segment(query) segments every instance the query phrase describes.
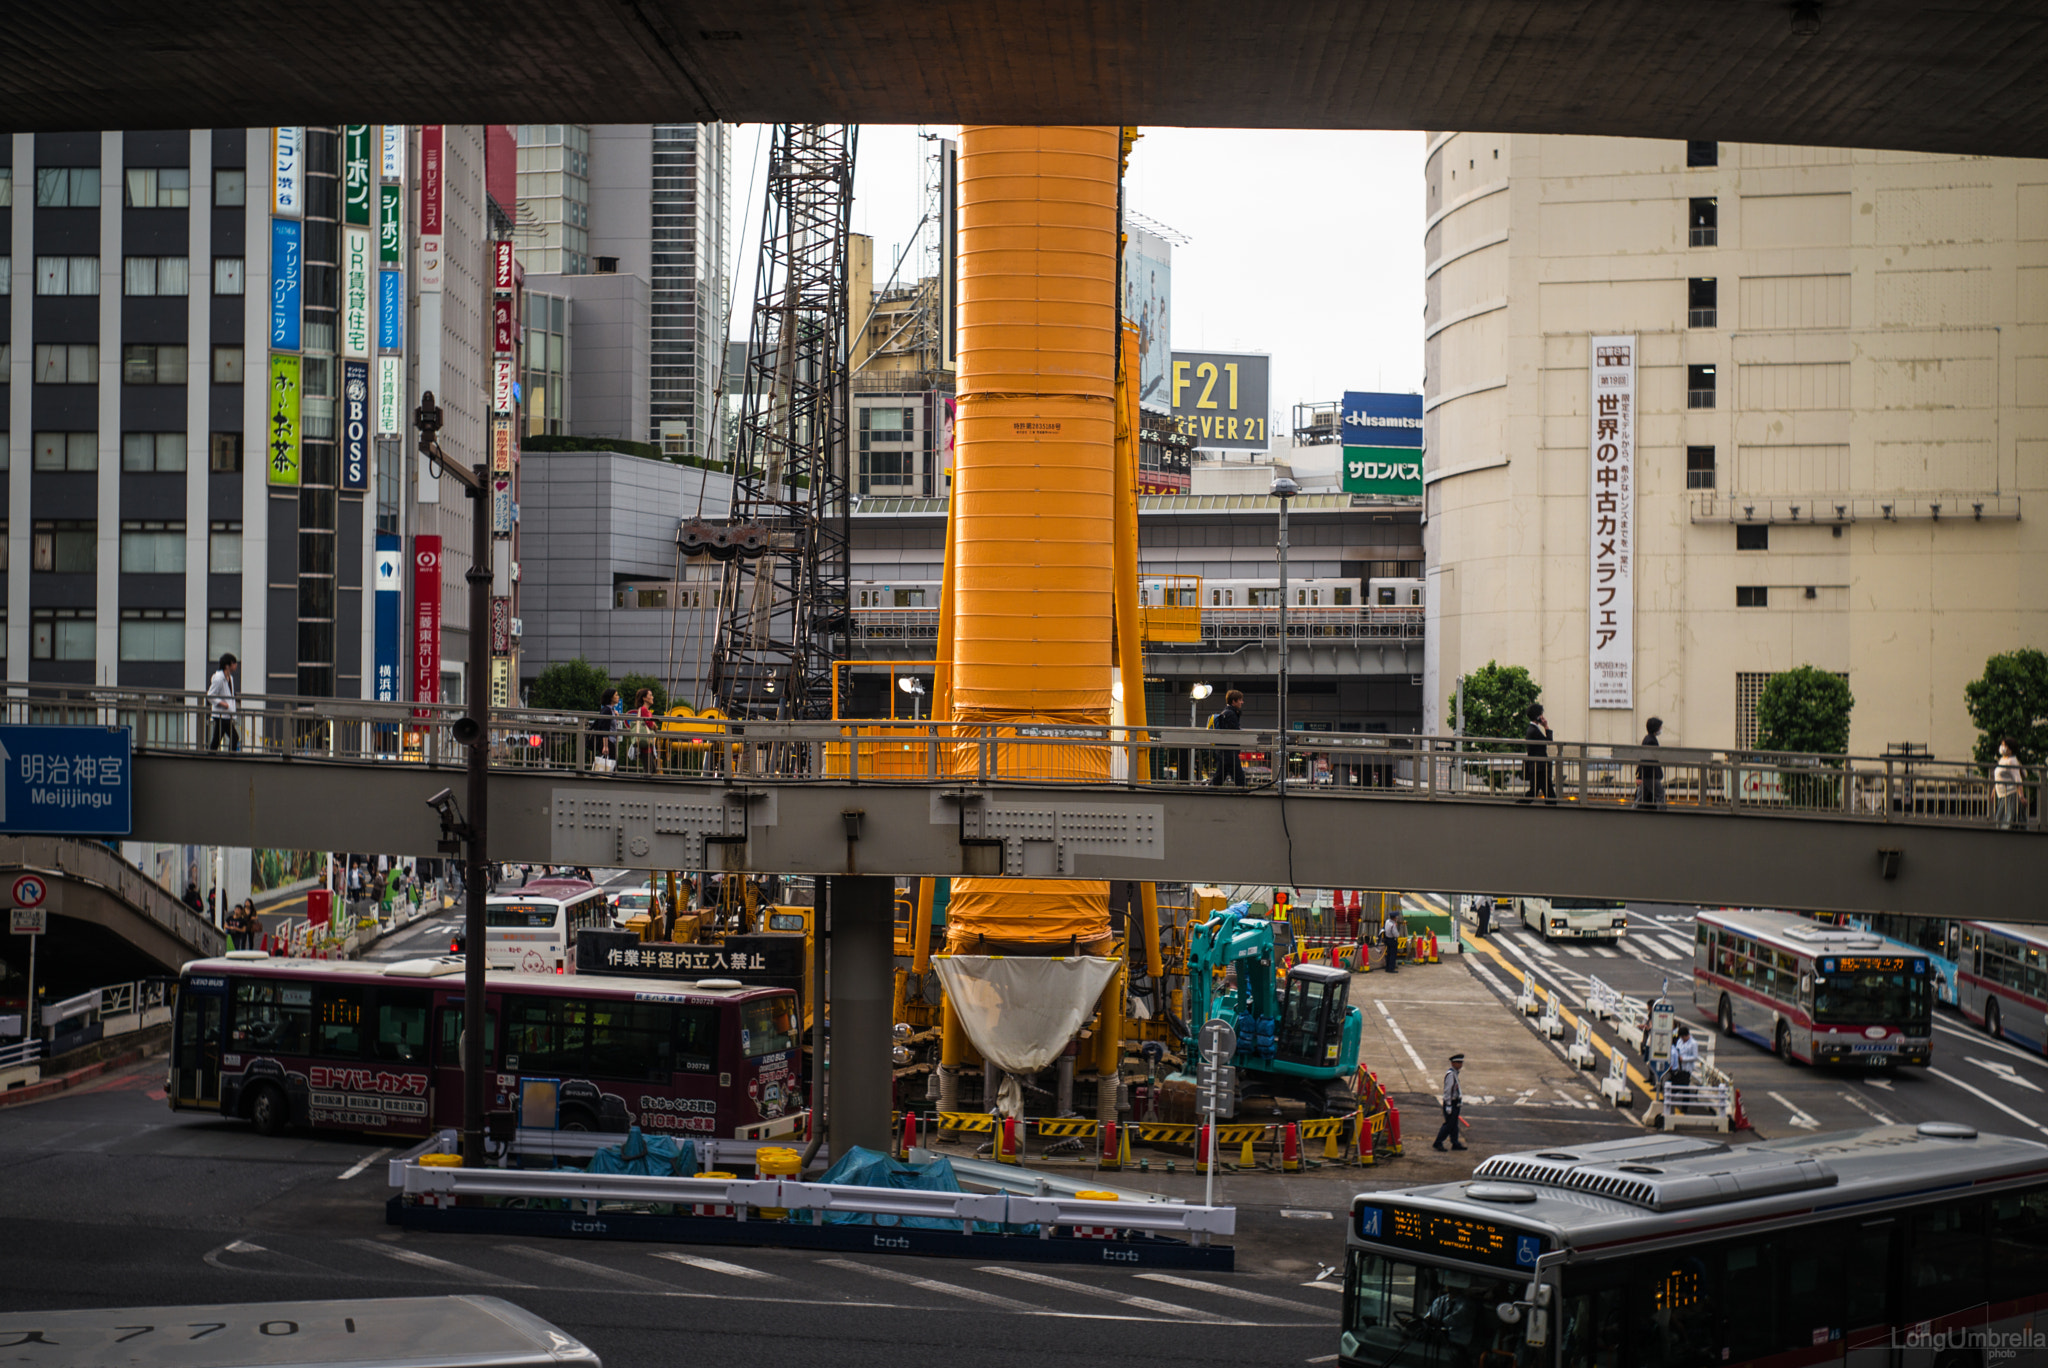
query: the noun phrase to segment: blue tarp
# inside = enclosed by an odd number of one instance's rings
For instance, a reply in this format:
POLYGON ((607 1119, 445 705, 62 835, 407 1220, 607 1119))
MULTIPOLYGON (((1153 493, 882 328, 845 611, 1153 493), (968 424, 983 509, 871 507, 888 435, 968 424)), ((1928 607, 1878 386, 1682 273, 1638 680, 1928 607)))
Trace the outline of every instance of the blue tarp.
POLYGON ((586 1171, 590 1173, 693 1177, 699 1172, 694 1140, 686 1139, 679 1142, 665 1135, 645 1136, 638 1126, 633 1126, 622 1144, 597 1151, 592 1157, 586 1171))
MULTIPOLYGON (((870 1187, 947 1192, 962 1191, 949 1159, 941 1157, 921 1165, 896 1161, 885 1153, 856 1146, 833 1164, 819 1182, 870 1187)), ((826 1223, 897 1226, 918 1229, 957 1230, 959 1222, 933 1217, 876 1216, 870 1213, 826 1213, 826 1223)), ((980 1221, 975 1223, 977 1233, 1035 1233, 1035 1227, 1020 1227, 980 1221)))

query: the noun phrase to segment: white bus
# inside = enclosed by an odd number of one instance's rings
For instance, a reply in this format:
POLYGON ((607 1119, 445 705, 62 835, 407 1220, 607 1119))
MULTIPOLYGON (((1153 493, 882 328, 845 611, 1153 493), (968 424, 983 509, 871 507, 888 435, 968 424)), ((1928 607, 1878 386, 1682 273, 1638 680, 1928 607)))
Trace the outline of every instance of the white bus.
POLYGON ((1826 926, 1782 911, 1702 911, 1695 916, 1694 1007, 1728 1036, 1742 1036, 1791 1061, 1870 1068, 1930 1064, 1937 975, 1928 956, 1861 929, 1826 926))
POLYGON ((1955 1123, 1926 1122, 1733 1146, 1706 1137, 1649 1135, 1489 1157, 1466 1180, 1355 1196, 1350 1211, 1339 1362, 1349 1368, 1930 1368, 2041 1363, 2048 1301, 2048 1144, 1985 1134, 1955 1123))
POLYGON ((2048 928, 1972 921, 1962 924, 1957 979, 1958 1005, 1965 1018, 1993 1035, 2048 1053, 2048 928))
POLYGON ((1616 899, 1523 896, 1517 898, 1518 913, 1524 925, 1540 932, 1545 939, 1595 939, 1617 944, 1625 935, 1627 927, 1627 903, 1616 899))
POLYGON ((492 895, 486 901, 487 967, 533 973, 567 973, 574 962, 574 938, 586 927, 609 928, 614 924, 607 899, 601 888, 581 879, 549 878, 531 882, 512 892, 492 895))

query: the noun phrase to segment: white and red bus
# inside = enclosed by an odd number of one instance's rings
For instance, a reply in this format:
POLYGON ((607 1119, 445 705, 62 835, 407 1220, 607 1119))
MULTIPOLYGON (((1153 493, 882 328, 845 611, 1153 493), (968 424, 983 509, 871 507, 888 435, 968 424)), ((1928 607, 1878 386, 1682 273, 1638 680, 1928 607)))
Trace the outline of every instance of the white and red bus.
POLYGON ((2048 1053, 2048 928, 1972 921, 1962 923, 1957 978, 1957 1002, 1965 1018, 1994 1035, 2048 1053))
POLYGON ((1786 912, 1744 910, 1697 913, 1693 983, 1693 1005, 1726 1035, 1746 1037, 1787 1059, 1806 1063, 1874 1067, 1930 1064, 1936 975, 1928 957, 1860 929, 1826 926, 1786 912))
MULTIPOLYGON (((167 1085, 169 1106, 247 1119, 267 1135, 295 1126, 349 1129, 394 1136, 422 1136, 462 1124, 463 960, 453 956, 382 965, 269 958, 259 952, 233 952, 228 957, 190 962, 181 972, 167 1085)), ((522 1124, 621 1133, 631 1125, 671 1133, 758 1139, 802 1129, 801 1053, 794 992, 713 978, 695 982, 493 972, 486 984, 487 1107, 520 1114, 522 1124)))
POLYGON ((511 892, 490 895, 486 901, 486 951, 488 967, 528 973, 568 973, 574 963, 574 939, 580 931, 590 927, 609 928, 614 925, 609 901, 602 889, 587 881, 573 878, 547 878, 531 882, 511 892))

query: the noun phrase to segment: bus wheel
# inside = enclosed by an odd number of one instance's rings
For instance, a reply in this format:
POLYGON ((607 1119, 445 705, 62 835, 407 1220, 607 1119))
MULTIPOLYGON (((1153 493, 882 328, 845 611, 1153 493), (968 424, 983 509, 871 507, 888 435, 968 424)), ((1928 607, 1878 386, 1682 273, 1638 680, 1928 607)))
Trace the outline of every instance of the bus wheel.
POLYGON ((1790 1063, 1793 1059, 1790 1042, 1789 1026, 1781 1021, 1778 1025, 1775 1037, 1774 1051, 1780 1058, 1790 1063))
POLYGON ((262 1084, 256 1088, 248 1104, 248 1113, 257 1131, 264 1136, 276 1136, 285 1132, 289 1125, 289 1107, 284 1093, 273 1084, 262 1084))
POLYGON ((1985 1011, 1985 1031, 1994 1038, 2002 1039, 2002 1026, 2000 1005, 1996 999, 1987 999, 1985 1011))
POLYGON ((596 1119, 588 1113, 578 1108, 571 1108, 563 1111, 560 1115, 558 1129, 562 1131, 592 1132, 597 1130, 596 1119))
POLYGON ((1718 1007, 1718 1026, 1720 1031, 1724 1036, 1733 1037, 1735 1032, 1730 999, 1725 994, 1720 997, 1718 1007))

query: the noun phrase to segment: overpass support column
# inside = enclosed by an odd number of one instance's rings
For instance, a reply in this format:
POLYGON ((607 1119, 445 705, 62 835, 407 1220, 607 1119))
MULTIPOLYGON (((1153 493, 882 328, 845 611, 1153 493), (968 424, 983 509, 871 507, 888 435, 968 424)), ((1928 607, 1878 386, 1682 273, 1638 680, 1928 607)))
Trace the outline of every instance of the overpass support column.
POLYGON ((856 1145, 886 1151, 891 1143, 892 1093, 893 881, 887 878, 845 875, 828 878, 830 927, 829 1004, 832 1030, 828 1113, 831 1154, 836 1160, 856 1145))

